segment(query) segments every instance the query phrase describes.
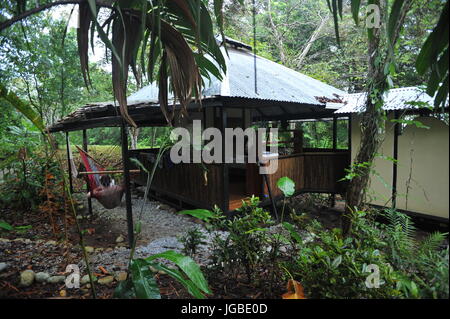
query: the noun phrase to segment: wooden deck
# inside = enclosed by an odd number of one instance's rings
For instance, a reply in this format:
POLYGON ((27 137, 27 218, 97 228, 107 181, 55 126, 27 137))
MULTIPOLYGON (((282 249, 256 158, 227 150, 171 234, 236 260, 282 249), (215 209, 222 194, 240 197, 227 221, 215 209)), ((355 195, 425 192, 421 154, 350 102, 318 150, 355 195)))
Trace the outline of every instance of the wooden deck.
MULTIPOLYGON (((229 169, 229 175, 224 173, 224 165, 214 164, 201 165, 197 164, 172 164, 168 162, 163 162, 162 167, 156 170, 151 188, 156 194, 160 194, 174 199, 174 203, 185 203, 195 207, 212 209, 216 204, 225 211, 233 211, 242 206, 242 200, 254 195, 264 199, 268 199, 268 190, 263 181, 263 176, 259 174, 259 167, 255 164, 247 164, 229 169), (228 176, 228 180, 224 180, 224 176, 228 176), (205 167, 207 171, 205 180, 205 167)), ((350 154, 346 151, 339 152, 311 152, 279 157, 278 162, 278 170, 273 174, 268 176, 268 182, 275 198, 280 197, 281 193, 276 185, 279 178, 286 176, 292 179, 296 184, 296 193, 304 192, 345 193, 345 183, 340 181, 345 175, 345 170, 350 164, 350 154)), ((148 168, 152 168, 151 157, 148 151, 134 151, 134 155, 148 168)), ((142 170, 140 175, 134 178, 135 182, 145 185, 146 175, 142 170)))
POLYGON ((233 211, 241 207, 242 205, 242 201, 249 197, 246 192, 245 185, 245 183, 240 183, 234 182, 236 183, 230 183, 229 190, 229 211, 233 211))

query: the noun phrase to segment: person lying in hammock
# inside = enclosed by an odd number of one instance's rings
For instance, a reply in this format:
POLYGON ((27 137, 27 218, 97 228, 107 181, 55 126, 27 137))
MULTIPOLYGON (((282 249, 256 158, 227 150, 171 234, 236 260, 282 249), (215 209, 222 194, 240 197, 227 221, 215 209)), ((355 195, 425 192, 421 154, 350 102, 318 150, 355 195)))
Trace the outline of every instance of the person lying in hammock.
POLYGON ((88 197, 97 199, 106 209, 111 209, 119 206, 121 202, 124 192, 124 185, 115 185, 114 179, 113 179, 108 175, 102 175, 100 178, 100 184, 88 193, 88 197))

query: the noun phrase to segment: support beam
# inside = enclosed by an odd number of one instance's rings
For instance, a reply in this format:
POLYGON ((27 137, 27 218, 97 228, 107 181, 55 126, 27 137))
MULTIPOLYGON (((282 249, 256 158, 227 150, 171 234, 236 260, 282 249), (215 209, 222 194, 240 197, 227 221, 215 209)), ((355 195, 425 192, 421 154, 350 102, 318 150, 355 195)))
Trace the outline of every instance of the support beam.
POLYGON ((399 117, 399 111, 395 111, 394 114, 395 122, 394 126, 393 157, 393 170, 392 191, 392 207, 394 208, 396 207, 397 187, 397 175, 398 167, 397 169, 398 151, 398 138, 400 134, 400 123, 398 123, 399 117))
MULTIPOLYGON (((86 130, 83 130, 83 150, 86 152, 88 152, 88 141, 87 134, 86 130)), ((92 206, 92 201, 91 197, 88 197, 88 210, 89 216, 91 216, 93 215, 92 206)), ((89 186, 89 183, 87 178, 86 180, 86 187, 88 192, 92 191, 91 190, 89 186)))
POLYGON ((127 222, 128 236, 128 240, 130 248, 131 248, 134 242, 134 229, 133 222, 132 205, 130 183, 130 171, 129 158, 128 143, 127 126, 123 120, 121 127, 121 134, 122 158, 124 173, 124 181, 123 181, 125 189, 126 210, 127 222))
POLYGON ((220 125, 222 133, 222 168, 223 166, 222 174, 223 196, 223 201, 222 208, 224 212, 228 212, 229 208, 229 188, 230 184, 229 177, 229 167, 225 160, 225 129, 227 126, 227 113, 225 108, 221 106, 220 111, 220 125))
POLYGON ((336 151, 337 149, 337 117, 335 116, 333 116, 333 137, 332 135, 333 141, 333 146, 332 144, 333 151, 336 151))
POLYGON ((69 136, 69 132, 66 132, 66 142, 67 160, 68 164, 69 182, 70 192, 72 195, 73 191, 73 187, 72 172, 72 168, 70 154, 70 149, 69 136))

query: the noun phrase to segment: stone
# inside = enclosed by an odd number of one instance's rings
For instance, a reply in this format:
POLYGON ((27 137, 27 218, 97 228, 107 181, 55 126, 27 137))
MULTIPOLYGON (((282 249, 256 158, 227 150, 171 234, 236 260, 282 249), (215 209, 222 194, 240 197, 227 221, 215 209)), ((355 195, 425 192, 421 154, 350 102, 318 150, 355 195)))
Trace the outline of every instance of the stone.
POLYGON ((44 272, 38 272, 37 274, 36 272, 35 278, 36 282, 43 283, 47 282, 47 281, 50 277, 50 275, 48 273, 44 272))
POLYGON ((0 272, 1 272, 7 269, 9 266, 7 263, 1 262, 0 263, 0 272))
POLYGON ((64 276, 58 275, 60 276, 52 276, 47 279, 47 283, 54 284, 62 283, 65 282, 66 277, 64 276))
POLYGON ((95 248, 95 252, 98 253, 104 252, 103 251, 104 249, 100 247, 101 248, 95 248))
POLYGON ((23 287, 27 287, 33 284, 33 283, 35 279, 35 275, 34 271, 30 270, 26 270, 20 273, 20 283, 19 285, 23 287))
POLYGON ((10 242, 10 240, 6 238, 0 238, 0 242, 10 242))
POLYGON ((157 208, 161 210, 169 210, 172 208, 168 205, 164 204, 159 204, 157 208))
POLYGON ((90 246, 85 246, 85 251, 88 253, 93 253, 94 252, 94 248, 90 246))
POLYGON ((115 277, 115 280, 119 282, 124 281, 127 279, 127 272, 121 271, 122 272, 117 272, 114 277, 115 277))
MULTIPOLYGON (((80 282, 82 285, 86 284, 90 284, 90 282, 89 275, 88 274, 84 275, 80 280, 80 282)), ((93 280, 94 282, 98 280, 97 279, 93 274, 93 280)))
POLYGON ((49 245, 57 245, 57 242, 54 240, 49 240, 51 241, 47 241, 46 244, 49 245))
POLYGON ((98 281, 98 284, 102 285, 106 285, 111 284, 114 280, 114 276, 107 276, 102 278, 101 277, 98 281))
POLYGON ((119 235, 116 239, 116 243, 122 243, 124 241, 124 237, 121 235, 119 235))

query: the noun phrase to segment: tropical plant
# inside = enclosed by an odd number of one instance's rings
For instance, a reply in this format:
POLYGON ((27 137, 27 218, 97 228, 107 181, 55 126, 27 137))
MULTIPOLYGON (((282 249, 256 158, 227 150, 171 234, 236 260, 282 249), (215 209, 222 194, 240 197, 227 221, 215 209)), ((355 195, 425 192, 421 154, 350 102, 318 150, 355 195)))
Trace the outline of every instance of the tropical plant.
POLYGON ((185 287, 190 294, 196 298, 203 299, 207 294, 211 294, 208 284, 201 271, 200 267, 189 257, 170 250, 144 258, 134 258, 134 253, 138 237, 141 230, 141 222, 136 223, 134 242, 130 252, 130 258, 128 270, 129 274, 126 281, 120 282, 116 288, 113 297, 125 299, 135 298, 142 299, 160 299, 161 297, 158 285, 156 281, 155 276, 159 271, 172 277, 185 287), (177 268, 169 267, 167 264, 156 261, 161 259, 165 259, 174 264, 177 268))
POLYGON ((290 274, 304 286, 307 298, 448 298, 448 284, 442 280, 448 278, 448 250, 440 247, 447 234, 432 234, 422 241, 415 240, 415 229, 409 217, 394 210, 389 211, 370 214, 362 211, 354 211, 349 217, 352 221, 353 226, 349 235, 345 237, 340 229, 326 230, 316 219, 301 225, 306 232, 299 232, 297 228, 286 222, 283 226, 290 232, 292 245, 290 254, 294 258, 282 264, 290 274), (380 272, 379 288, 367 285, 368 277, 375 268, 380 272), (376 221, 381 215, 386 218, 386 225, 376 221))
MULTIPOLYGON (((67 3, 78 3, 80 22, 77 37, 81 68, 86 86, 91 85, 88 60, 89 40, 93 43, 95 31, 111 52, 112 60, 112 79, 115 99, 119 102, 121 113, 130 125, 137 126, 127 113, 126 94, 128 71, 130 65, 138 82, 142 80, 137 71, 137 65, 140 64, 140 72, 147 75, 151 82, 154 78, 154 73, 156 70, 159 84, 159 97, 161 108, 170 124, 172 120, 174 112, 168 108, 168 94, 171 90, 180 104, 184 113, 192 97, 201 99, 202 76, 209 79, 211 75, 221 79, 221 71, 225 71, 226 67, 224 58, 214 36, 213 24, 206 1, 182 1, 144 0, 110 1, 80 0, 67 3), (98 13, 101 8, 109 9, 109 16, 102 22, 98 13), (205 55, 209 55, 216 64, 212 63, 205 55), (112 32, 110 41, 109 32, 112 32)), ((64 3, 59 1, 49 2, 36 7, 25 0, 20 0, 15 7, 13 1, 6 6, 13 16, 0 24, 0 31, 31 15, 64 3)), ((222 8, 223 0, 213 0, 214 14, 220 31, 223 27, 222 8)))
POLYGON ((286 204, 286 199, 294 195, 295 191, 295 182, 288 177, 281 177, 277 182, 277 187, 280 189, 284 196, 283 200, 283 204, 281 216, 281 223, 282 221, 283 223, 286 204))
POLYGON ((205 241, 206 237, 205 234, 198 229, 196 228, 190 228, 186 233, 186 234, 180 237, 179 240, 183 245, 183 253, 191 257, 193 257, 196 253, 199 245, 204 245, 208 243, 205 241))

